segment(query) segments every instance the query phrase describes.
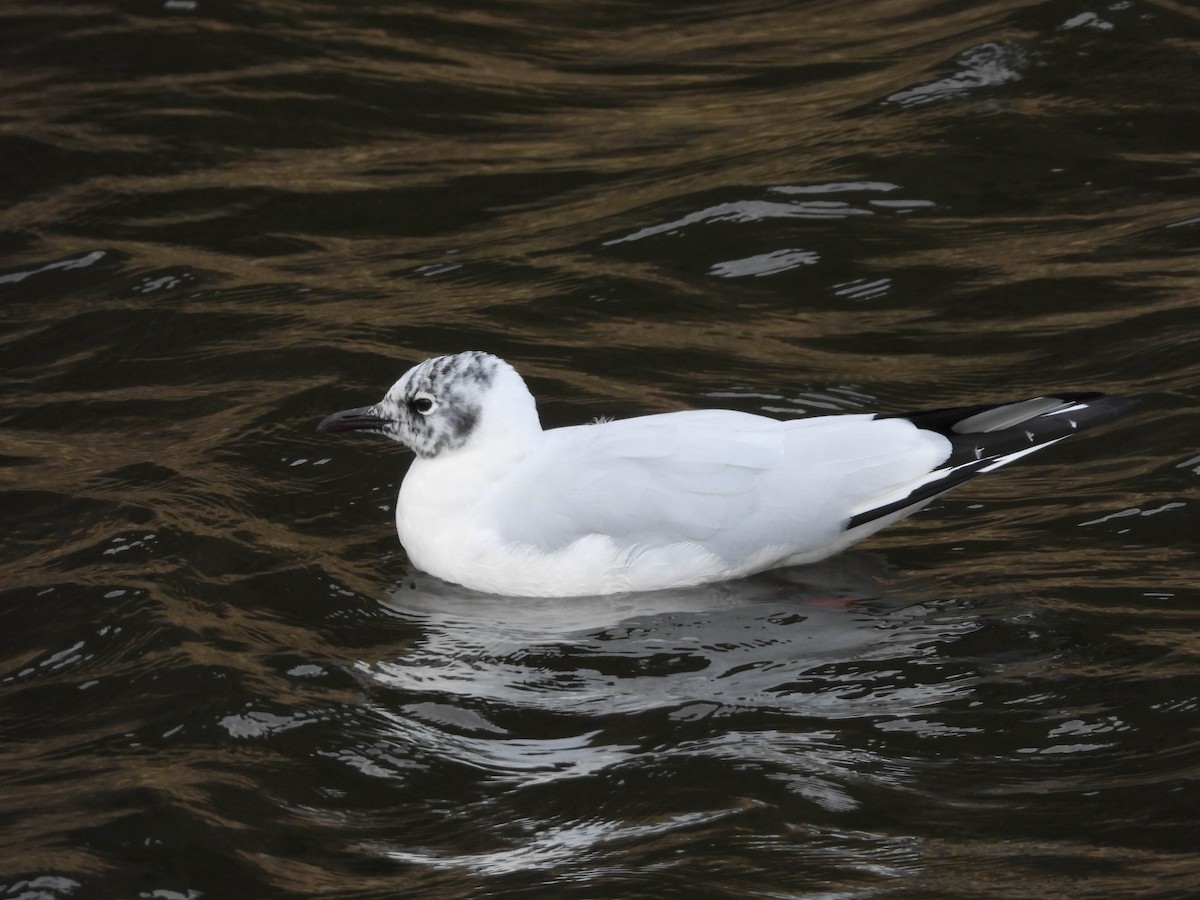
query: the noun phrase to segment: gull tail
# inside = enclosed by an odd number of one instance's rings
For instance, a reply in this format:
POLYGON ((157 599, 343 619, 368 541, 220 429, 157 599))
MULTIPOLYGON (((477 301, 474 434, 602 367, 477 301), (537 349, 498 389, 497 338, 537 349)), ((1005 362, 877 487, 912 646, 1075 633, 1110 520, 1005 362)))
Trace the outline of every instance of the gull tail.
POLYGON ((887 498, 879 504, 854 513, 847 526, 848 530, 862 529, 867 533, 917 510, 941 494, 978 475, 992 471, 1086 429, 1113 421, 1140 404, 1136 399, 1092 393, 1065 393, 1004 404, 941 409, 877 418, 905 418, 922 429, 939 433, 951 441, 952 452, 942 465, 908 488, 904 495, 887 498))

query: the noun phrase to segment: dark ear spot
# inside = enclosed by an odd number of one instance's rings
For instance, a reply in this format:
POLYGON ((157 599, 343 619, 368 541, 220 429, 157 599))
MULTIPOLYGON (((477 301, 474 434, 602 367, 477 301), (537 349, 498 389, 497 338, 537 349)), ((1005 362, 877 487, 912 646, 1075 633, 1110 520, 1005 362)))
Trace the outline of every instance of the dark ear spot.
POLYGON ((479 408, 465 407, 456 410, 448 417, 447 428, 436 446, 438 451, 445 449, 456 449, 465 443, 477 426, 479 418, 479 408))

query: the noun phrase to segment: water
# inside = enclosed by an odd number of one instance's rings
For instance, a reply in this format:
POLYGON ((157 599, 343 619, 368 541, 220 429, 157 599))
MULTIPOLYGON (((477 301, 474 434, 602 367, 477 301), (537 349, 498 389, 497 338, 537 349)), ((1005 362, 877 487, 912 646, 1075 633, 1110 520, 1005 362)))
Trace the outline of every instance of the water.
POLYGON ((1190 897, 1200 893, 1200 666, 1197 532, 1200 234, 1197 98, 1200 15, 1175 2, 574 4, 16 3, 1 8, 0 366, 0 897, 1190 897), (557 603, 476 596, 411 570, 392 533, 391 504, 407 458, 390 443, 315 434, 322 414, 372 400, 419 358, 468 347, 504 354, 529 377, 547 423, 717 405, 781 415, 958 404, 1066 387, 1135 394, 1139 413, 964 489, 863 547, 820 566, 686 591, 557 603))

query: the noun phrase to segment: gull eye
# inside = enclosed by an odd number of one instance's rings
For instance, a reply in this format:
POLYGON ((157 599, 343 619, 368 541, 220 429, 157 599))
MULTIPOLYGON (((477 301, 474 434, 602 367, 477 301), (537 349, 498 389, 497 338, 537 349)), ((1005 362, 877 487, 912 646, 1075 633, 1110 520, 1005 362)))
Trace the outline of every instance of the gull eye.
POLYGON ((419 396, 411 402, 412 409, 423 415, 430 413, 435 408, 435 403, 433 399, 427 396, 419 396))

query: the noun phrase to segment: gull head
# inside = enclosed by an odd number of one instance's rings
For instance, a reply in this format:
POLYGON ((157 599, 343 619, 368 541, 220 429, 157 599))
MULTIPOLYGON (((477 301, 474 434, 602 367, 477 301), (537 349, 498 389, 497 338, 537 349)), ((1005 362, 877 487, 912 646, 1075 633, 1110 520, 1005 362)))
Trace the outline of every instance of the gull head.
POLYGON ((541 431, 534 401, 519 374, 502 359, 482 351, 468 351, 426 360, 406 372, 377 404, 337 412, 320 421, 318 432, 362 431, 382 434, 407 446, 420 457, 430 459, 480 441, 486 436, 495 437, 541 431))

